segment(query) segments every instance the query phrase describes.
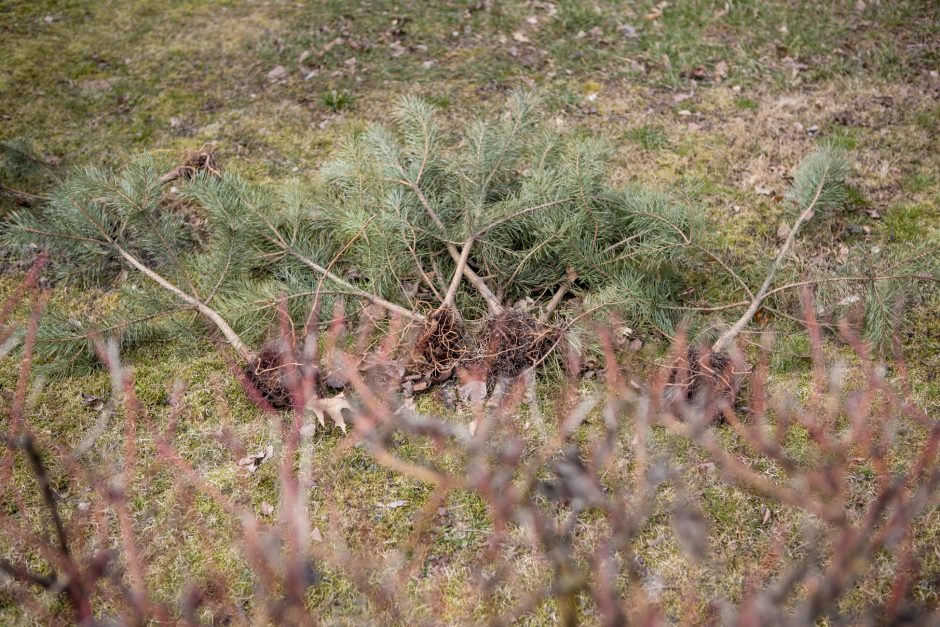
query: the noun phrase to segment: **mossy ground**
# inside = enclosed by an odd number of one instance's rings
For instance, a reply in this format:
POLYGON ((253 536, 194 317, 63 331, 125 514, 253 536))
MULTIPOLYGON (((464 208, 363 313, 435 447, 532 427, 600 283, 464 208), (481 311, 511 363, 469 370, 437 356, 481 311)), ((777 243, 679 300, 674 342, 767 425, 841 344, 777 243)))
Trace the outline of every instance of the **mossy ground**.
MULTIPOLYGON (((852 150, 856 201, 842 219, 871 229, 866 243, 902 247, 912 240, 940 242, 940 105, 940 9, 931 2, 678 2, 659 11, 656 2, 539 2, 293 1, 82 2, 15 0, 0 5, 0 139, 29 136, 51 162, 119 164, 136 151, 182 151, 212 143, 226 166, 261 180, 309 176, 328 155, 338 135, 384 117, 398 95, 421 93, 455 118, 471 115, 517 84, 537 85, 545 98, 546 115, 575 132, 602 133, 617 147, 611 173, 617 183, 637 182, 686 196, 709 212, 715 244, 742 276, 757 277, 772 253, 783 207, 758 189, 783 190, 792 168, 818 138, 828 138, 852 150)), ((188 407, 175 439, 180 451, 214 486, 257 509, 277 501, 276 463, 246 478, 213 434, 227 426, 254 451, 276 440, 277 426, 252 407, 233 381, 219 352, 209 343, 185 338, 126 356, 133 365, 141 400, 159 427, 167 420, 169 385, 184 382, 188 407)), ((766 505, 706 472, 688 487, 702 495, 715 565, 706 572, 690 567, 666 518, 656 520, 636 545, 669 615, 691 583, 698 582, 701 609, 711 597, 738 598, 776 532, 798 547, 801 521, 785 508, 773 509, 766 524, 766 505)), ((253 592, 244 562, 229 541, 234 531, 224 512, 207 500, 190 500, 152 457, 152 443, 140 442, 141 467, 132 508, 153 518, 136 520, 145 535, 153 589, 172 602, 183 581, 219 570, 241 583, 230 594, 246 600, 253 592), (188 534, 165 534, 163 521, 186 515, 188 534)), ((329 499, 341 504, 344 527, 367 530, 371 546, 395 546, 429 490, 383 469, 357 448, 341 455, 329 499), (407 500, 405 508, 382 509, 380 503, 407 500)), ((465 605, 463 590, 472 576, 465 565, 485 541, 488 518, 483 504, 470 495, 447 502, 447 523, 433 544, 434 568, 445 575, 446 622, 483 616, 465 605)), ((48 382, 33 398, 29 424, 44 436, 70 443, 84 439, 100 417, 81 401, 81 393, 109 396, 109 378, 104 373, 48 382)), ((940 311, 936 297, 912 311, 905 338, 918 401, 935 415, 940 407, 940 311)), ((328 571, 309 601, 330 622, 355 622, 368 612, 350 582, 328 571)), ((774 380, 799 388, 806 378, 805 343, 786 337, 773 357, 774 380)), ((853 592, 846 605, 883 596, 895 562, 886 554, 875 575, 853 592)), ((93 454, 105 459, 122 455, 122 417, 118 411, 95 442, 93 454)), ((107 294, 77 294, 63 286, 54 296, 82 314, 107 305, 107 294)), ((940 540, 940 519, 934 509, 916 528, 917 543, 927 547, 940 540)), ((16 358, 0 358, 0 388, 5 396, 15 387, 16 358)), ((310 494, 313 524, 326 526, 324 495, 315 485, 310 494)), ((329 434, 314 441, 314 460, 325 460, 339 439, 329 434)), ((84 496, 68 490, 68 478, 60 475, 63 509, 74 511, 84 496)), ((0 624, 22 619, 16 606, 0 595, 0 624)), ((705 269, 703 293, 722 303, 728 298, 705 269)), ((692 465, 707 461, 699 451, 664 441, 692 465)), ((926 579, 940 577, 940 565, 931 552, 922 567, 926 579)), ((551 623, 554 609, 545 603, 526 622, 551 623)), ((522 556, 517 566, 536 577, 546 566, 522 556)), ((729 433, 720 434, 745 458, 751 453, 729 433)), ((789 447, 795 455, 810 448, 796 433, 789 447)), ((917 591, 928 602, 938 603, 935 586, 917 591)), ((36 503, 24 468, 19 471, 27 498, 36 503)), ((404 453, 420 459, 433 453, 416 445, 404 453)), ((859 468, 859 497, 865 492, 865 469, 859 468)))

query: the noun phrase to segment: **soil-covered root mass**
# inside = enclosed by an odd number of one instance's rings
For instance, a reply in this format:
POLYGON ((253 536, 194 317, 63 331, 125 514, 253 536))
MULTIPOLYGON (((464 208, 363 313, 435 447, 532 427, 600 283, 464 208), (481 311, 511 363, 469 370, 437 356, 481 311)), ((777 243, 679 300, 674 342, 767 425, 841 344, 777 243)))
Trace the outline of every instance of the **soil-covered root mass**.
POLYGON ((199 173, 205 173, 215 176, 220 176, 222 171, 220 165, 216 160, 212 152, 204 150, 198 150, 187 153, 182 163, 177 167, 165 174, 161 179, 160 183, 167 183, 178 179, 190 181, 194 179, 199 173))
POLYGON ((417 375, 429 383, 438 383, 449 378, 468 353, 468 349, 464 325, 453 308, 441 307, 429 315, 412 351, 412 356, 408 371, 417 375))
POLYGON ((670 371, 669 385, 667 389, 667 401, 681 401, 693 404, 704 398, 730 402, 734 407, 737 403, 746 370, 742 364, 738 365, 726 351, 716 351, 690 346, 687 351, 672 363, 670 371))
POLYGON ((528 312, 514 309, 506 309, 486 319, 474 336, 469 338, 463 323, 452 308, 441 308, 430 315, 414 346, 405 379, 423 382, 414 386, 415 391, 448 380, 460 367, 483 373, 490 379, 513 378, 540 364, 558 341, 559 330, 538 320, 528 312))
POLYGON ((491 378, 512 378, 541 363, 557 342, 560 334, 559 330, 540 321, 525 310, 507 309, 487 319, 480 331, 478 338, 478 345, 480 353, 475 360, 491 378))
POLYGON ((282 339, 272 339, 263 345, 255 358, 247 363, 243 369, 247 379, 263 398, 275 409, 288 409, 292 407, 293 399, 289 384, 285 377, 288 364, 294 359, 294 355, 282 339))

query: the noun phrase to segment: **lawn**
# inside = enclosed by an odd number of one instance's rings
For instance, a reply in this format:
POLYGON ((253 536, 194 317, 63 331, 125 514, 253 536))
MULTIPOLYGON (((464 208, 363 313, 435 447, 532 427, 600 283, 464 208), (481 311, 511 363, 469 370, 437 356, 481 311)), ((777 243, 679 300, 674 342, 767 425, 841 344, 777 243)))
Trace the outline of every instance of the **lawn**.
MULTIPOLYGON (((271 184, 314 178, 341 138, 385 119, 401 96, 420 95, 439 108, 449 125, 492 110, 516 87, 538 90, 545 122, 574 135, 601 135, 613 147, 608 176, 614 185, 639 184, 669 193, 706 213, 707 242, 749 285, 759 285, 790 221, 780 200, 800 160, 823 140, 845 149, 853 162, 849 206, 799 243, 793 258, 799 268, 839 267, 849 247, 889 251, 940 243, 940 5, 927 1, 575 1, 216 1, 8 0, 0 5, 0 139, 29 138, 54 174, 39 173, 15 184, 28 193, 41 193, 67 167, 91 164, 119 167, 139 152, 155 152, 178 160, 188 150, 210 149, 225 169, 271 184)), ((203 337, 181 336, 125 354, 146 414, 162 429, 176 415, 175 449, 217 490, 265 518, 279 502, 278 464, 267 463, 247 475, 218 434, 224 431, 252 452, 280 442, 281 424, 255 407, 231 374, 226 353, 203 337), (183 386, 187 409, 174 415, 175 381, 183 386)), ((654 588, 666 622, 690 615, 705 619, 710 598, 739 602, 778 535, 798 555, 806 522, 802 515, 743 491, 715 473, 700 472, 682 488, 698 495, 709 530, 708 567, 690 564, 667 516, 656 514, 632 547, 647 591, 654 588)), ((248 609, 258 586, 236 541, 238 521, 216 502, 181 486, 156 458, 154 438, 140 436, 129 506, 140 534, 154 600, 178 607, 185 583, 224 575, 234 599, 248 609)), ((307 494, 311 526, 324 531, 338 523, 351 541, 382 555, 401 545, 433 491, 428 484, 386 468, 361 448, 345 446, 342 432, 327 429, 308 444, 312 481, 307 494)), ((477 494, 453 492, 437 511, 442 531, 427 548, 425 571, 411 579, 406 592, 422 600, 432 584, 440 600, 434 611, 417 603, 411 619, 446 624, 485 622, 519 599, 495 591, 491 607, 472 605, 473 561, 486 548, 493 515, 477 494)), ((44 439, 71 444, 88 441, 88 459, 111 463, 125 455, 123 412, 106 412, 91 398, 110 399, 112 379, 102 370, 88 374, 33 379, 28 398, 28 423, 44 439)), ((932 418, 940 417, 940 302, 933 282, 907 308, 899 331, 917 402, 932 418)), ((373 608, 348 576, 326 568, 305 599, 317 618, 332 625, 374 622, 373 608)), ((804 397, 811 376, 806 337, 785 316, 772 314, 769 323, 780 331, 770 364, 770 383, 804 397)), ((914 526, 913 543, 922 556, 913 598, 935 610, 940 601, 940 518, 936 497, 914 526)), ((76 318, 101 316, 115 306, 115 292, 53 284, 49 306, 76 318)), ((886 550, 840 603, 846 613, 886 597, 899 561, 886 550)), ((689 306, 725 304, 745 297, 716 265, 690 270, 689 306)), ((40 499, 25 464, 15 471, 28 511, 3 503, 39 530, 44 524, 40 499)), ((439 455, 429 440, 402 440, 399 455, 457 470, 463 460, 439 455)), ((656 432, 657 444, 693 468, 709 463, 706 453, 670 434, 656 432)), ((4 588, 0 579, 0 624, 42 624, 4 588)), ((17 385, 19 351, 0 352, 0 398, 5 409, 17 385)), ((433 392, 418 398, 418 408, 465 424, 471 417, 433 392)), ((89 495, 70 487, 65 469, 53 468, 64 512, 78 512, 89 495)), ((533 587, 546 575, 548 564, 524 552, 508 558, 533 587)), ((24 266, 0 254, 0 298, 9 294, 22 277, 24 266)), ((764 463, 723 424, 713 431, 746 465, 764 463)), ((653 334, 641 338, 640 371, 664 357, 665 342, 653 334)), ((521 619, 524 624, 554 624, 560 610, 546 600, 521 619)), ((549 403, 562 384, 550 372, 538 380, 538 395, 549 403)), ((871 488, 863 463, 849 479, 862 500, 871 488)), ((805 439, 794 436, 786 445, 793 456, 812 455, 805 439)), ((599 621, 595 607, 583 598, 578 612, 587 624, 599 621)), ((585 441, 603 429, 596 420, 575 438, 585 441)), ((523 429, 530 450, 537 448, 542 432, 523 429)), ((838 342, 828 347, 833 360, 848 355, 838 342)), ((598 529, 587 521, 581 541, 589 543, 598 529)), ((0 217, 14 208, 13 200, 0 196, 0 217)), ((669 503, 680 495, 666 487, 660 498, 669 503)))

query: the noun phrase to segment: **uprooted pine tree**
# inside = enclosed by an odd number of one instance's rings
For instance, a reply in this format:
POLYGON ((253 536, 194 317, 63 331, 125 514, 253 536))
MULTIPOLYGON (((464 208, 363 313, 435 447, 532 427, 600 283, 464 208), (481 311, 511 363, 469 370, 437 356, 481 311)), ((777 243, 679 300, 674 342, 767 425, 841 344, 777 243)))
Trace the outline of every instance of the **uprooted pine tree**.
MULTIPOLYGON (((672 333, 684 266, 707 253, 700 244, 704 217, 666 194, 633 186, 614 190, 605 179, 610 146, 595 138, 574 137, 540 124, 534 96, 515 92, 500 115, 467 124, 458 134, 444 130, 432 105, 409 97, 396 108, 392 128, 377 125, 346 139, 314 180, 277 186, 255 184, 220 168, 207 153, 193 153, 182 166, 144 155, 113 171, 88 166, 77 168, 40 203, 12 212, 0 231, 3 245, 29 256, 41 250, 51 253, 54 277, 88 285, 119 283, 118 306, 88 322, 61 315, 45 322, 37 346, 40 357, 73 370, 95 364, 94 337, 114 337, 122 349, 188 329, 210 328, 236 351, 249 377, 273 405, 290 405, 278 372, 289 354, 316 349, 308 339, 320 312, 347 312, 354 302, 391 313, 414 328, 415 345, 407 361, 407 383, 417 390, 451 377, 460 367, 512 377, 541 363, 567 330, 594 315, 616 316, 632 326, 672 333), (289 347, 277 331, 279 307, 301 332, 289 347)), ((712 348, 722 354, 768 297, 789 286, 771 287, 799 230, 812 216, 840 207, 848 168, 842 155, 826 146, 808 157, 797 171, 789 201, 798 218, 759 291, 747 291, 744 314, 712 348)), ((852 278, 875 285, 871 274, 852 278)))
POLYGON ((613 308, 633 324, 669 328, 672 319, 660 305, 672 301, 679 285, 675 266, 702 225, 698 215, 663 194, 635 188, 612 190, 603 179, 607 155, 603 141, 571 138, 538 126, 532 96, 516 93, 501 116, 469 124, 458 136, 441 130, 433 108, 419 99, 405 99, 396 111, 394 129, 377 126, 347 139, 312 184, 294 182, 279 189, 254 184, 196 159, 194 167, 173 168, 151 156, 140 157, 114 172, 94 167, 78 168, 52 192, 46 205, 14 212, 3 229, 4 243, 26 253, 49 250, 57 276, 86 284, 102 284, 127 273, 117 310, 90 323, 67 319, 48 324, 40 343, 45 357, 77 368, 94 358, 88 333, 117 337, 123 348, 170 333, 198 320, 214 329, 249 367, 270 356, 275 302, 284 299, 295 321, 344 297, 364 301, 417 324, 419 339, 411 365, 430 383, 450 376, 458 364, 484 362, 510 376, 538 362, 558 337, 553 320, 613 308), (487 337, 471 338, 474 329, 487 337))

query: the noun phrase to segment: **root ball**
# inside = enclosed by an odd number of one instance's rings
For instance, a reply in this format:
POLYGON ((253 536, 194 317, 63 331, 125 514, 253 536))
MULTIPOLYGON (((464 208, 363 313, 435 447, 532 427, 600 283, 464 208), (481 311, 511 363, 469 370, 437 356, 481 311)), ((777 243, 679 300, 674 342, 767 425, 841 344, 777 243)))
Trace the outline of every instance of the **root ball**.
POLYGON ((245 366, 244 371, 246 377, 268 403, 277 410, 288 409, 292 407, 292 395, 285 379, 284 364, 293 358, 292 352, 285 346, 283 341, 279 339, 267 341, 263 346, 256 357, 245 366))
POLYGON ((479 343, 481 354, 478 359, 491 376, 509 378, 517 376, 540 362, 556 343, 559 335, 558 330, 543 323, 529 313, 521 310, 507 309, 486 321, 479 335, 479 343))

